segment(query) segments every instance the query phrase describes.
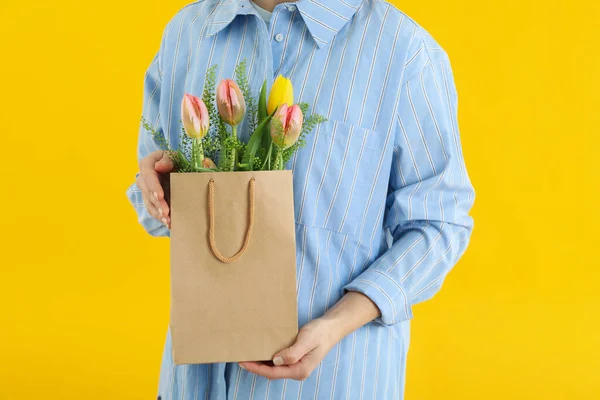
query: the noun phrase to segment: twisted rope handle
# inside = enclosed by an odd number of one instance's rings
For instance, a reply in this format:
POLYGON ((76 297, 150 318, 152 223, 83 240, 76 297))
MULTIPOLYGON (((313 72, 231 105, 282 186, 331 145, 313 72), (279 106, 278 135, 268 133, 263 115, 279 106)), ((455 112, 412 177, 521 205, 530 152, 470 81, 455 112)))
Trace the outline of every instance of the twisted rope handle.
POLYGON ((233 263, 244 254, 248 246, 252 231, 254 222, 255 183, 255 179, 253 176, 250 181, 249 194, 249 221, 245 239, 242 248, 235 255, 228 257, 223 256, 220 251, 219 251, 215 242, 215 229, 214 206, 214 180, 211 178, 209 182, 209 241, 211 249, 216 258, 225 263, 233 263))

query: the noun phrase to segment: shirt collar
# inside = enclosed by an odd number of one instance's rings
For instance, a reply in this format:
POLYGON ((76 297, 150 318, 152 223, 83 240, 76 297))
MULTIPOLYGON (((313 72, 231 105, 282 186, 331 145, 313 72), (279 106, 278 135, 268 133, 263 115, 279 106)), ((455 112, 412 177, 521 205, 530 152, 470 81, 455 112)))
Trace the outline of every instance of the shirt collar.
MULTIPOLYGON (((288 3, 295 5, 300 13, 307 27, 310 34, 315 41, 318 47, 321 48, 329 44, 335 35, 351 18, 364 0, 296 0, 298 1, 288 3)), ((236 15, 256 14, 260 18, 257 11, 250 3, 251 0, 218 0, 208 18, 205 33, 207 37, 215 34, 223 29, 233 21, 236 15)))

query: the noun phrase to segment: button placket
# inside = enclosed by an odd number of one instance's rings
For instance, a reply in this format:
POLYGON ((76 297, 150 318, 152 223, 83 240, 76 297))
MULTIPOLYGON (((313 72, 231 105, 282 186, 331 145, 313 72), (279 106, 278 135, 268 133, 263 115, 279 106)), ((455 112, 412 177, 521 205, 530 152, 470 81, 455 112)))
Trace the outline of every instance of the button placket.
POLYGON ((287 12, 287 7, 279 3, 275 8, 272 17, 271 24, 271 43, 273 71, 278 71, 279 67, 280 67, 281 57, 283 51, 285 35, 287 32, 289 26, 291 13, 287 12))

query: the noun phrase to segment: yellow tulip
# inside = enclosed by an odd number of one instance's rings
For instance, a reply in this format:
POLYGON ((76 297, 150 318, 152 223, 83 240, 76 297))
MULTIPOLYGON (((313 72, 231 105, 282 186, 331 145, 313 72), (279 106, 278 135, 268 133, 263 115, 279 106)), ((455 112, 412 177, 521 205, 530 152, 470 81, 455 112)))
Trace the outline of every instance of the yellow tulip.
POLYGON ((269 115, 278 107, 285 103, 289 105, 294 104, 293 89, 291 81, 279 74, 272 85, 267 104, 267 112, 269 115))

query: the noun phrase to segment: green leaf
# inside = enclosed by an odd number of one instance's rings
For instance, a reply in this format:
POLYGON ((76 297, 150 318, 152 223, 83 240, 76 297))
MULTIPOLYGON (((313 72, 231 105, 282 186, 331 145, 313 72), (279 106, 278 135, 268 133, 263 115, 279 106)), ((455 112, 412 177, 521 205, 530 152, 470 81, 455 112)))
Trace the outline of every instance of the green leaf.
MULTIPOLYGON (((271 137, 270 133, 266 133, 268 134, 264 134, 262 138, 262 146, 266 151, 268 156, 269 149, 271 149, 272 138, 271 137)), ((268 126, 264 128, 267 130, 269 129, 268 126)))
POLYGON ((268 124, 275 112, 263 119, 255 130, 252 134, 246 146, 246 150, 244 156, 242 160, 242 164, 249 164, 252 171, 253 163, 254 159, 257 152, 261 145, 262 141, 262 137, 265 131, 268 124))
POLYGON ((263 121, 263 119, 267 116, 266 99, 266 89, 267 91, 266 79, 265 79, 261 88, 258 107, 258 119, 259 123, 263 121))

